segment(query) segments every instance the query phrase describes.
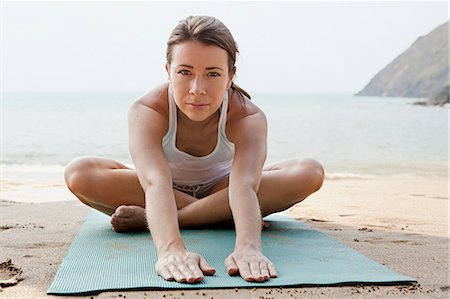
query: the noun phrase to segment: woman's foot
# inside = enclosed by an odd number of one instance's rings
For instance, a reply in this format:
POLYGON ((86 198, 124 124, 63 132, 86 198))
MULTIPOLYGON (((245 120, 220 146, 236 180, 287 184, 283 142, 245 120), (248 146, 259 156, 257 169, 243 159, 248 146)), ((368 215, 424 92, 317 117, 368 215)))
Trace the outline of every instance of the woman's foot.
POLYGON ((120 205, 115 211, 111 218, 112 229, 117 232, 127 232, 148 230, 145 211, 143 207, 132 205, 120 205))
MULTIPOLYGON (((131 205, 120 205, 111 216, 112 229, 117 232, 128 232, 148 230, 146 218, 145 208, 139 206, 131 205)), ((213 225, 213 227, 224 228, 234 228, 234 222, 232 220, 213 225)), ((261 220, 261 229, 264 230, 270 227, 270 223, 263 220, 261 220)))
POLYGON ((271 226, 270 222, 262 220, 261 227, 262 231, 266 230, 267 229, 271 226))

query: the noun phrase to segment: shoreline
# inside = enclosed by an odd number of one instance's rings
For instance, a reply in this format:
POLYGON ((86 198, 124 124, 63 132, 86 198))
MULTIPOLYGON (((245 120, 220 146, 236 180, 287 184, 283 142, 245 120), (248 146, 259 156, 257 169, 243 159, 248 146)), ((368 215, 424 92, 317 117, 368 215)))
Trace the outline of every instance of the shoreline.
MULTIPOLYGON (((28 173, 24 172, 17 173, 13 175, 2 173, 2 177, 0 180, 0 200, 19 202, 41 203, 48 202, 78 200, 67 188, 64 178, 64 166, 59 170, 40 175, 36 172, 32 172, 28 173), (28 198, 26 193, 33 190, 37 195, 33 198, 28 198), (45 197, 43 193, 48 193, 45 197)), ((332 186, 339 182, 347 182, 346 187, 353 184, 358 185, 365 182, 378 182, 381 184, 389 184, 390 181, 397 182, 402 185, 414 182, 421 184, 430 184, 435 185, 439 181, 440 188, 439 192, 448 196, 450 184, 445 185, 450 176, 446 175, 436 174, 431 175, 399 174, 386 175, 343 172, 327 173, 323 186, 329 182, 332 186)), ((317 193, 311 196, 315 197, 323 192, 324 187, 317 193)), ((424 188, 423 192, 428 191, 424 188)))
MULTIPOLYGON (((413 177, 406 178, 376 177, 368 179, 344 179, 326 180, 321 190, 300 203, 287 210, 287 214, 332 237, 353 249, 401 274, 412 276, 418 280, 418 284, 410 286, 358 286, 242 289, 142 291, 105 292, 98 295, 76 296, 80 298, 109 298, 113 297, 142 298, 160 297, 171 298, 184 298, 294 298, 302 296, 312 296, 320 298, 447 298, 450 294, 450 286, 448 274, 449 261, 448 212, 448 177, 434 178, 413 177)), ((0 242, 2 246, 0 262, 8 258, 23 270, 22 279, 17 285, 3 288, 2 298, 51 298, 46 293, 72 241, 91 209, 80 203, 65 187, 61 181, 55 180, 53 186, 27 185, 9 186, 13 189, 3 191, 0 203, 0 242), (37 203, 33 201, 49 201, 37 203)))

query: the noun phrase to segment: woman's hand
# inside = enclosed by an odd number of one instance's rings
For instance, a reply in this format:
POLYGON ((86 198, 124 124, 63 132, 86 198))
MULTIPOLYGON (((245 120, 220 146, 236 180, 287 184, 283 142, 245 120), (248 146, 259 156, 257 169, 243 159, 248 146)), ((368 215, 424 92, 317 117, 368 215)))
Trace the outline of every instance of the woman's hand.
POLYGON ((194 283, 203 281, 203 274, 208 275, 213 275, 216 270, 210 266, 202 256, 196 253, 185 250, 181 251, 171 251, 164 253, 159 256, 155 266, 157 273, 165 279, 168 280, 175 280, 178 282, 194 283))
POLYGON ((225 261, 225 266, 229 275, 236 275, 239 273, 244 280, 249 281, 263 282, 271 278, 277 277, 277 273, 275 268, 273 264, 269 259, 264 256, 260 250, 256 249, 242 249, 240 250, 236 249, 233 253, 229 255, 225 261))

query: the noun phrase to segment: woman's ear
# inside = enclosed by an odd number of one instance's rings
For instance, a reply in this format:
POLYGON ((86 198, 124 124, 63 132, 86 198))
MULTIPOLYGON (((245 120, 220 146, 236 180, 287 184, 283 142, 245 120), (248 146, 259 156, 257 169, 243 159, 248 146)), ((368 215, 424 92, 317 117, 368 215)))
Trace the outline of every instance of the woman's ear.
POLYGON ((229 80, 228 80, 226 89, 228 90, 231 86, 235 77, 237 68, 234 66, 231 73, 229 80))
POLYGON ((166 71, 168 75, 168 79, 170 80, 170 65, 166 63, 165 66, 166 71))

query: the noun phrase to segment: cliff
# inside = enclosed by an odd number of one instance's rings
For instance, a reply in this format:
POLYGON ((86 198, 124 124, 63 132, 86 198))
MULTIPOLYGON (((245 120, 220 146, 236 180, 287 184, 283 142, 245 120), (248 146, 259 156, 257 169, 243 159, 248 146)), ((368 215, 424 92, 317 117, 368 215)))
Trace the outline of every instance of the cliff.
POLYGON ((448 76, 449 71, 448 56, 448 31, 449 21, 438 27, 428 34, 417 39, 407 50, 402 53, 383 69, 359 92, 355 95, 362 96, 378 96, 401 97, 434 98, 439 97, 440 99, 447 94, 446 98, 448 103, 448 76))

